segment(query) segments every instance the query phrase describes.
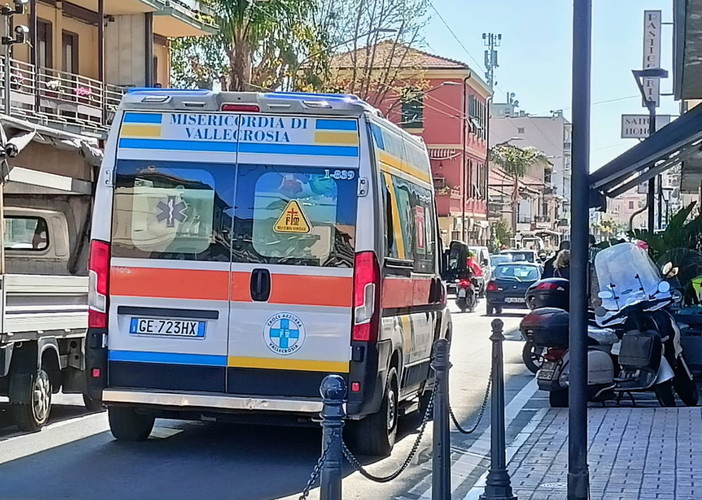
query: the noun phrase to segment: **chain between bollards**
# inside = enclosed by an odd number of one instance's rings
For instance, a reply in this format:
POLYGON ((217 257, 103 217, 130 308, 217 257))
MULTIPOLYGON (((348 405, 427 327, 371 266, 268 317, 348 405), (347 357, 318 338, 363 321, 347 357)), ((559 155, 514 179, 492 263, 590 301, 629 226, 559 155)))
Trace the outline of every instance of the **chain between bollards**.
POLYGON ((500 319, 496 319, 491 322, 492 332, 490 339, 492 343, 492 382, 491 411, 491 450, 490 454, 491 462, 486 482, 484 493, 480 496, 480 500, 517 500, 512 491, 510 477, 506 467, 505 414, 503 360, 502 341, 504 341, 503 328, 504 324, 500 319))
POLYGON ((434 357, 431 365, 435 372, 434 403, 432 479, 432 500, 451 500, 451 457, 449 411, 449 398, 448 375, 451 365, 449 359, 449 342, 445 339, 438 339, 434 347, 434 357))

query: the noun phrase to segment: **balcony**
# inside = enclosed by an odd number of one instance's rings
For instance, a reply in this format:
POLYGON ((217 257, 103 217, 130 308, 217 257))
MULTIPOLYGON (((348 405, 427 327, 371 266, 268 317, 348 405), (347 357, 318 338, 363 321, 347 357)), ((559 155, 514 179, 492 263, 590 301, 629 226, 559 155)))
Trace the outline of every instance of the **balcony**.
MULTIPOLYGON (((126 88, 105 83, 84 76, 48 68, 37 68, 33 65, 11 58, 10 87, 11 108, 9 113, 4 109, 5 85, 0 89, 1 105, 2 111, 14 117, 79 134, 83 134, 101 138, 105 138, 112 118, 126 88)), ((4 58, 0 56, 0 64, 4 65, 4 58)))

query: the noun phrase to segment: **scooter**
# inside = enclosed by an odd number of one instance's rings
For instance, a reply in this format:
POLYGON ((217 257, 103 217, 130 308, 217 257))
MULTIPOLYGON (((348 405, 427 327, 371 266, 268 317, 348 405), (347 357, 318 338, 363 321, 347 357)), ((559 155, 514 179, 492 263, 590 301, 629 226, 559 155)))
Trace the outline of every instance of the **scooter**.
MULTIPOLYGON (((602 401, 636 391, 654 390, 661 406, 675 406, 674 388, 685 405, 694 406, 698 401, 697 387, 682 354, 680 331, 671 314, 664 308, 671 302, 670 285, 662 279, 657 269, 645 252, 632 244, 623 243, 601 251, 595 261, 602 302, 588 328, 588 390, 591 401, 602 401)), ((550 404, 554 407, 567 406, 569 366, 568 337, 568 313, 561 309, 546 308, 533 310, 522 322, 523 335, 533 338, 535 346, 545 348, 544 361, 536 376, 540 389, 548 391, 550 404)))
POLYGON ((474 279, 463 278, 459 280, 457 287, 457 295, 456 304, 462 312, 467 312, 465 311, 473 312, 478 304, 478 300, 477 287, 474 279))
MULTIPOLYGON (((550 307, 568 310, 569 292, 569 280, 561 278, 547 278, 538 281, 529 287, 525 295, 527 306, 532 310, 550 307)), ((543 363, 544 358, 545 348, 535 346, 533 338, 522 330, 522 336, 525 342, 522 352, 522 358, 525 365, 532 373, 536 374, 543 363)))

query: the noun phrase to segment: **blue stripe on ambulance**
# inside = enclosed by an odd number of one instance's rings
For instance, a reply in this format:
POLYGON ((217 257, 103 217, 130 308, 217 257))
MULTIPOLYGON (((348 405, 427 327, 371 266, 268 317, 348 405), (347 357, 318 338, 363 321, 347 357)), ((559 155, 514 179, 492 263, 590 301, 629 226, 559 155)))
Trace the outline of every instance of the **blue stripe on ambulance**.
POLYGON ((316 130, 324 130, 347 131, 357 131, 357 122, 354 120, 338 120, 316 119, 316 130))
POLYGON ((151 363, 188 365, 206 366, 227 367, 227 355, 221 355, 190 354, 178 353, 171 353, 140 351, 109 350, 108 361, 151 363))
POLYGON ((163 118, 162 114, 148 113, 139 113, 129 112, 125 114, 123 121, 124 123, 143 124, 161 124, 163 118))

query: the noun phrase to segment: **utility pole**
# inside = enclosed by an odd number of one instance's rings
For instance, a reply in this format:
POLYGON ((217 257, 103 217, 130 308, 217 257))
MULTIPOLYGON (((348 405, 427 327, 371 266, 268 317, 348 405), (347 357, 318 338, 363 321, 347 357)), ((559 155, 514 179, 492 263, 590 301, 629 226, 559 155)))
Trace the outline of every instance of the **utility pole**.
POLYGON ((570 348, 568 456, 567 500, 589 500, 589 475, 587 459, 588 420, 587 411, 587 343, 588 273, 589 251, 588 247, 589 219, 588 201, 589 193, 590 127, 591 76, 591 40, 592 0, 573 0, 572 119, 571 240, 569 338, 570 348))
POLYGON ((494 69, 499 67, 498 60, 498 53, 496 48, 500 46, 502 35, 499 33, 483 33, 482 36, 484 44, 487 48, 485 51, 485 58, 484 63, 486 68, 486 72, 485 74, 488 86, 492 89, 497 83, 494 79, 494 69))
MULTIPOLYGON (((14 36, 12 36, 12 16, 24 14, 28 0, 14 0, 13 8, 6 4, 0 8, 0 14, 3 18, 4 31, 0 40, 3 47, 3 73, 4 79, 3 112, 7 117, 12 117, 11 108, 11 48, 14 44, 26 42, 29 31, 28 26, 18 25, 14 28, 14 36)), ((17 155, 17 148, 7 143, 3 132, 0 147, 0 273, 5 273, 5 257, 4 230, 5 226, 4 203, 4 184, 6 180, 5 176, 9 175, 9 167, 6 159, 17 155)))

